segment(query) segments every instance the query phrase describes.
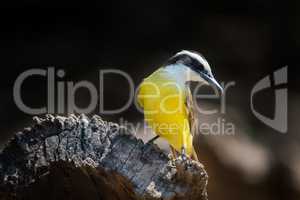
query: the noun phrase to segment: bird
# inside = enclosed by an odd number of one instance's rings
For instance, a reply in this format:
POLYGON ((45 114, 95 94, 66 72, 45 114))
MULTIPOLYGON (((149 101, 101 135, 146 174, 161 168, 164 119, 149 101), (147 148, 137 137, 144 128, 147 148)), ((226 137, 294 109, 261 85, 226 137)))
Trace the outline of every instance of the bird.
POLYGON ((147 77, 143 79, 138 89, 137 96, 137 102, 142 109, 144 114, 144 118, 146 122, 151 128, 155 132, 156 136, 149 140, 146 144, 153 143, 156 139, 161 138, 165 139, 169 144, 173 158, 176 159, 180 155, 184 159, 190 158, 198 161, 198 157, 193 146, 193 138, 197 133, 198 123, 196 102, 193 98, 191 90, 189 86, 189 82, 197 82, 201 84, 214 86, 222 94, 223 90, 212 74, 211 68, 204 56, 196 51, 182 50, 172 56, 159 68, 147 77))

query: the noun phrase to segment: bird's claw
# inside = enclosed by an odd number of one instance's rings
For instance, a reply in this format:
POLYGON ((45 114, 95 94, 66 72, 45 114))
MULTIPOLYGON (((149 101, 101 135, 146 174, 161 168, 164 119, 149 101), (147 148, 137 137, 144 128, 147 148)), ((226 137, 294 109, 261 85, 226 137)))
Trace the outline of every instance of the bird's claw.
POLYGON ((186 154, 181 154, 181 157, 183 161, 187 161, 187 157, 186 154))
POLYGON ((186 161, 187 160, 186 151, 185 153, 185 149, 186 148, 182 147, 181 152, 181 157, 183 161, 186 161))

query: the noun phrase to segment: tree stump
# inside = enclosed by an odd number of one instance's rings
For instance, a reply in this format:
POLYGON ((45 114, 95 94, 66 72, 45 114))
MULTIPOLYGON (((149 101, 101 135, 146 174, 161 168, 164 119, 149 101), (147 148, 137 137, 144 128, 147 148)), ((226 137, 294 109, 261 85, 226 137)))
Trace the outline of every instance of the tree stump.
POLYGON ((73 115, 66 117, 48 115, 44 118, 34 117, 35 123, 31 128, 27 128, 15 135, 0 154, 0 199, 15 199, 30 200, 41 199, 45 200, 64 199, 109 200, 126 199, 166 199, 171 200, 188 199, 203 200, 207 199, 206 189, 208 176, 200 162, 192 161, 172 160, 154 144, 146 145, 127 131, 116 124, 103 121, 98 115, 88 119, 85 115, 77 116, 73 115))

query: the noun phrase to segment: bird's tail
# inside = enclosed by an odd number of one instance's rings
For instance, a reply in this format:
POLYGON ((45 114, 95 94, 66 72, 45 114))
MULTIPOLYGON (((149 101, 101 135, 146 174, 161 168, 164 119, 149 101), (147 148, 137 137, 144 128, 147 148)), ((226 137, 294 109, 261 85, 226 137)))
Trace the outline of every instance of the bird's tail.
POLYGON ((196 161, 199 161, 197 154, 194 147, 192 149, 192 153, 191 158, 196 161))

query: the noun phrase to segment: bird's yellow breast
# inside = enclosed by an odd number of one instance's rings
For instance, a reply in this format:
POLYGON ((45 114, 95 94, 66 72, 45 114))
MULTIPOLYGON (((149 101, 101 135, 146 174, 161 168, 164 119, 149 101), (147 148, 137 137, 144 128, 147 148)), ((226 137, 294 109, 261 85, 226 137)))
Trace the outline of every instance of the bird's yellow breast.
POLYGON ((163 69, 159 69, 143 81, 140 86, 138 96, 137 95, 139 104, 143 107, 145 119, 147 123, 151 126, 155 133, 164 138, 180 153, 182 147, 186 148, 186 153, 191 156, 192 150, 192 136, 190 133, 190 129, 188 119, 188 113, 185 102, 186 96, 185 90, 183 85, 180 85, 176 79, 168 74, 163 69))

